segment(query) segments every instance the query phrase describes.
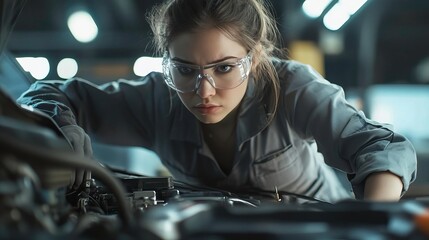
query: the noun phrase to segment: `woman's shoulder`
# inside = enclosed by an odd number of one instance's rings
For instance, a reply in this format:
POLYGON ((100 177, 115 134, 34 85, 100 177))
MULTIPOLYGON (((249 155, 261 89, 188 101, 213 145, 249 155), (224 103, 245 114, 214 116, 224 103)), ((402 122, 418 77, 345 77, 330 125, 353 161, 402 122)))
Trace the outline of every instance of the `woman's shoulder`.
POLYGON ((164 79, 162 73, 158 72, 151 72, 146 75, 138 78, 132 79, 119 79, 115 81, 129 84, 133 85, 152 84, 157 84, 164 85, 164 79))
POLYGON ((309 84, 317 84, 321 86, 328 86, 332 87, 337 86, 327 80, 318 72, 310 65, 294 60, 290 60, 274 59, 273 64, 277 72, 281 86, 286 87, 303 87, 309 84))
POLYGON ((164 81, 162 74, 158 72, 152 72, 144 76, 131 79, 127 79, 123 78, 101 84, 99 86, 100 89, 105 90, 117 90, 122 89, 122 90, 126 89, 129 91, 133 90, 136 91, 150 91, 158 93, 163 92, 168 92, 168 88, 164 81))
POLYGON ((291 78, 291 77, 296 78, 304 78, 309 79, 307 78, 316 79, 323 79, 325 78, 310 65, 294 60, 277 59, 273 59, 273 64, 275 67, 278 75, 280 79, 291 78))

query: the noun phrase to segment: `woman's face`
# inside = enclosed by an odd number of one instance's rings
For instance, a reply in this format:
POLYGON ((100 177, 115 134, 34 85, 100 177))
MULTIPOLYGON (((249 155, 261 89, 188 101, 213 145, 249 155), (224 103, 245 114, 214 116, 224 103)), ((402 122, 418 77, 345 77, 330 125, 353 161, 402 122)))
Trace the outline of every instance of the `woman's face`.
MULTIPOLYGON (((170 58, 175 61, 183 63, 192 64, 201 66, 216 63, 227 61, 231 62, 246 56, 247 52, 243 46, 229 38, 218 29, 209 29, 191 33, 185 33, 178 36, 170 43, 169 48, 170 58)), ((247 87, 247 79, 242 83, 236 87, 231 89, 217 89, 212 86, 206 77, 202 77, 199 85, 195 91, 187 93, 182 93, 178 92, 179 97, 188 110, 203 123, 218 123, 233 110, 238 106, 244 95, 247 87)), ((227 70, 228 68, 219 67, 214 69, 208 69, 200 70, 201 75, 207 74, 214 79, 219 79, 214 71, 227 70)))

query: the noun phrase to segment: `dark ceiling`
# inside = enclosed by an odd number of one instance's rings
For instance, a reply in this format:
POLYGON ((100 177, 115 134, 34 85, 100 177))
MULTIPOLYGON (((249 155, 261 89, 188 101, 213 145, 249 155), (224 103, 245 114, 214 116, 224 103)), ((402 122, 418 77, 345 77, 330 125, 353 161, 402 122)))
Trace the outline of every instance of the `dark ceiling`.
MULTIPOLYGON (((145 12, 161 0, 28 0, 19 18, 9 41, 9 50, 16 56, 45 56, 53 61, 66 57, 74 57, 89 66, 104 63, 119 66, 116 72, 112 71, 96 76, 93 71, 79 72, 81 76, 91 78, 115 78, 122 74, 126 77, 134 77, 127 71, 125 66, 132 66, 135 59, 143 55, 153 55, 150 46, 150 30, 145 19, 145 12), (91 13, 99 28, 99 36, 91 43, 78 43, 67 29, 67 17, 74 9, 85 8, 91 13)), ((423 59, 429 56, 429 0, 368 0, 363 9, 338 31, 343 37, 345 48, 342 53, 334 56, 325 55, 326 76, 332 81, 347 86, 362 86, 368 84, 401 81, 416 82, 412 71, 423 59)), ((286 47, 295 40, 309 40, 318 43, 321 32, 325 31, 321 19, 309 19, 302 13, 301 6, 304 0, 271 0, 273 5, 286 47)), ((57 78, 53 73, 47 78, 57 78)))

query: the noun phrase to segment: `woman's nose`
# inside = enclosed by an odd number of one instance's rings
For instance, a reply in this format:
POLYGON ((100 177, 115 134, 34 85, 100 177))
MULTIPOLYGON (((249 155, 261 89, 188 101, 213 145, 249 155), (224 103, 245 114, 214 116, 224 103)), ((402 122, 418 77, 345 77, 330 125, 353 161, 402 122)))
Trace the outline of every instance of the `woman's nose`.
POLYGON ((216 94, 216 90, 214 86, 212 85, 211 80, 212 80, 210 76, 206 74, 203 74, 199 79, 200 81, 196 90, 196 93, 202 98, 207 98, 216 94))

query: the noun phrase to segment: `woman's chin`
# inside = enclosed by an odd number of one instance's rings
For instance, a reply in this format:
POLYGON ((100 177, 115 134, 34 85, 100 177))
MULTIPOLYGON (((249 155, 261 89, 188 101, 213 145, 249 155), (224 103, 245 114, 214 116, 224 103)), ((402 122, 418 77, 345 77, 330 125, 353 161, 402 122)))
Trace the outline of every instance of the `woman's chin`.
POLYGON ((214 124, 220 122, 226 116, 222 115, 208 115, 198 114, 194 114, 200 122, 204 123, 205 124, 214 124))

